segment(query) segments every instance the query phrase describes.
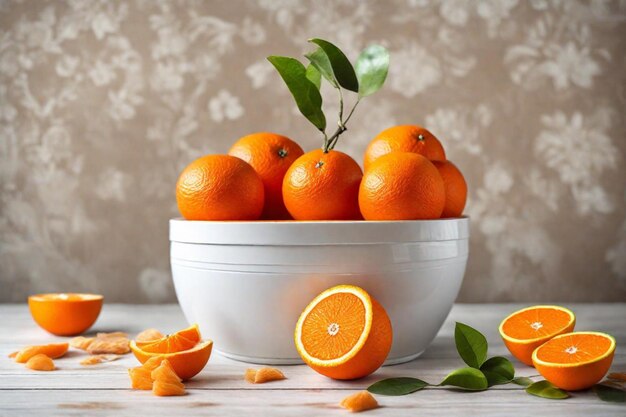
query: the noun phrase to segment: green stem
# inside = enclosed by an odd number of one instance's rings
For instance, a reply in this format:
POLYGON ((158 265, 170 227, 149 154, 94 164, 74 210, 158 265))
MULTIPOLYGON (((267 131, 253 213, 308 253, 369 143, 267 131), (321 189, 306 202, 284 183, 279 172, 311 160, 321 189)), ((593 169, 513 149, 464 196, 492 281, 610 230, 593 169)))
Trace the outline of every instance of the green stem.
POLYGON ((340 103, 340 115, 339 126, 330 138, 324 142, 324 152, 326 153, 334 148, 338 140, 339 136, 347 130, 346 124, 350 119, 361 99, 358 99, 352 108, 345 121, 342 120, 343 112, 343 99, 341 96, 340 103))

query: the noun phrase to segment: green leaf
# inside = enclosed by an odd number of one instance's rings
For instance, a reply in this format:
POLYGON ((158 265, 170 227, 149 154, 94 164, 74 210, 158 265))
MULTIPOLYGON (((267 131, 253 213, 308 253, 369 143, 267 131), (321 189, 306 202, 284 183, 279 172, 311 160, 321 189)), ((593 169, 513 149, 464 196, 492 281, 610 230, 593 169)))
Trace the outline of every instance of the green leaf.
POLYGON ((448 374, 440 384, 441 385, 446 385, 453 386, 467 390, 472 390, 476 391, 480 390, 484 390, 488 388, 488 382, 486 377, 479 369, 468 367, 458 369, 448 374))
POLYGON ((309 64, 306 68, 306 78, 310 80, 316 87, 319 90, 321 86, 321 75, 319 71, 311 64, 309 64))
POLYGON ((533 382, 534 381, 530 378, 526 377, 517 377, 513 379, 512 378, 511 382, 518 385, 526 387, 532 384, 533 382))
POLYGON ((326 120, 322 108, 322 98, 319 91, 314 83, 307 78, 305 66, 294 58, 278 56, 271 56, 267 58, 277 70, 283 79, 294 98, 301 113, 314 125, 322 132, 326 126, 326 120))
POLYGON ((311 65, 316 68, 321 75, 333 86, 339 89, 339 85, 335 77, 334 73, 327 55, 321 48, 317 48, 316 50, 308 54, 305 54, 305 57, 309 60, 311 65))
POLYGON ((359 87, 359 96, 363 97, 371 95, 380 89, 384 83, 387 76, 389 64, 389 52, 383 46, 377 45, 371 45, 363 50, 356 61, 355 70, 357 76, 359 87))
POLYGON ((540 397, 550 399, 565 399, 569 397, 569 395, 567 392, 556 387, 546 380, 535 382, 527 387, 526 390, 527 393, 540 397))
POLYGON ((381 380, 371 385, 366 389, 371 393, 383 395, 396 396, 406 395, 420 390, 429 385, 427 382, 416 378, 404 377, 400 377, 396 378, 392 378, 381 380))
POLYGON ((503 357, 492 357, 483 363, 480 368, 486 377, 490 386, 509 383, 513 380, 515 371, 511 362, 507 359, 503 357))
POLYGON ((355 71, 351 63, 342 51, 336 46, 325 40, 317 38, 314 38, 309 40, 309 41, 318 45, 324 52, 327 56, 332 68, 336 81, 344 88, 354 92, 358 92, 359 86, 355 71))
POLYGON ((465 363, 471 367, 479 369, 487 357, 488 344, 486 339, 480 332, 465 324, 457 322, 455 329, 455 340, 457 351, 465 363))
POLYGON ((596 394, 602 401, 622 403, 626 402, 626 392, 618 388, 611 386, 603 384, 595 384, 592 389, 596 394))

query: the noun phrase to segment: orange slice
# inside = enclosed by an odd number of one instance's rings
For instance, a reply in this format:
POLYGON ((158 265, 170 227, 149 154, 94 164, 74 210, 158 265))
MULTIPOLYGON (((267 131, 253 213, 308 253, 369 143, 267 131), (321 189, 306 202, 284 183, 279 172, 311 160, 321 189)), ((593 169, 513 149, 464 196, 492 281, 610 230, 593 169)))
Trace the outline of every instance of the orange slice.
POLYGON ((532 355, 533 364, 539 373, 547 380, 561 389, 572 391, 580 390, 589 388, 601 380, 610 368, 614 355, 616 343, 614 338, 608 334, 597 332, 573 332, 557 336, 545 343, 534 351, 532 355))
POLYGON ((201 336, 197 324, 156 340, 152 340, 143 342, 139 340, 135 340, 137 346, 140 346, 143 351, 154 353, 171 353, 178 352, 190 349, 196 345, 201 340, 201 336))
POLYGON ((392 326, 384 308, 363 289, 353 285, 340 285, 321 292, 305 309, 298 320, 295 331, 295 345, 304 362, 320 374, 336 379, 353 379, 363 377, 372 373, 382 365, 390 350, 392 342, 392 326))
POLYGON ((519 310, 506 317, 499 326, 499 331, 504 343, 513 356, 525 364, 533 367, 532 356, 533 351, 547 341, 557 335, 573 331, 575 323, 575 316, 573 312, 563 307, 538 305, 519 310))
POLYGON ((41 294, 28 297, 29 308, 32 316, 36 323, 44 329, 53 334, 61 336, 67 336, 76 335, 82 333, 92 326, 100 314, 103 302, 103 296, 95 294, 57 293, 52 293, 48 294, 41 294))
POLYGON ((198 343, 190 349, 177 352, 168 353, 148 352, 139 347, 135 341, 131 341, 130 348, 137 359, 143 364, 151 358, 164 358, 168 360, 177 375, 183 380, 188 380, 200 372, 204 368, 210 357, 212 351, 213 343, 210 339, 198 343))
POLYGON ((15 361, 19 363, 25 363, 31 358, 39 354, 43 354, 50 358, 58 358, 64 355, 67 351, 69 347, 69 343, 58 343, 56 344, 38 345, 32 346, 28 346, 23 349, 17 353, 15 357, 15 361))

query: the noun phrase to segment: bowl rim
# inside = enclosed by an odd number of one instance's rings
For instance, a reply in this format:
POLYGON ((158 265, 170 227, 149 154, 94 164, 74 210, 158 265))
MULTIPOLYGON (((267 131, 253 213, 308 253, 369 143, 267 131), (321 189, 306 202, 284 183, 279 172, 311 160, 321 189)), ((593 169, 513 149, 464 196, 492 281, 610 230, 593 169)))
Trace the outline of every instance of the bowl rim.
POLYGON ((455 218, 424 220, 394 221, 228 221, 200 221, 175 218, 169 220, 169 237, 171 242, 201 244, 266 246, 271 245, 332 245, 381 244, 461 240, 469 238, 469 216, 455 218))

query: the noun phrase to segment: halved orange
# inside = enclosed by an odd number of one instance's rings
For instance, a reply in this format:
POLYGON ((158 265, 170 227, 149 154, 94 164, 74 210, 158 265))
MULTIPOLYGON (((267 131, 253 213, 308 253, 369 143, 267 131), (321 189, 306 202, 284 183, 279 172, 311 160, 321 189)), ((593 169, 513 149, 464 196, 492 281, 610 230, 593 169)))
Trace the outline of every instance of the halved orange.
POLYGON ((158 353, 169 353, 178 352, 193 348, 201 339, 201 337, 197 323, 187 328, 176 332, 156 340, 142 341, 135 340, 136 344, 145 352, 158 353))
POLYGON ((533 366, 532 357, 533 351, 547 341, 557 335, 573 331, 575 323, 575 316, 573 312, 560 306, 538 305, 519 310, 506 317, 499 326, 499 331, 504 343, 513 356, 529 366, 533 366))
POLYGON ((389 318, 383 307, 362 288, 351 285, 340 285, 331 288, 318 295, 305 309, 298 320, 295 331, 295 345, 304 362, 320 374, 336 379, 354 379, 369 375, 381 366, 389 353, 392 343, 392 326, 389 318))
POLYGON ((80 334, 84 332, 94 324, 100 313, 103 303, 103 296, 95 294, 61 293, 51 293, 28 296, 28 301, 30 312, 35 322, 44 329, 53 334, 61 336, 70 336, 80 334))
POLYGON ((610 368, 614 355, 616 343, 614 338, 608 334, 597 332, 573 332, 557 336, 542 345, 533 352, 532 357, 533 364, 539 373, 547 380, 561 389, 573 391, 589 388, 601 380, 610 368))
POLYGON ((188 380, 200 372, 204 368, 210 357, 214 343, 210 340, 200 342, 193 347, 179 352, 165 353, 147 352, 143 350, 132 340, 130 344, 130 347, 135 356, 142 364, 152 357, 158 357, 167 359, 178 376, 183 380, 188 380))

